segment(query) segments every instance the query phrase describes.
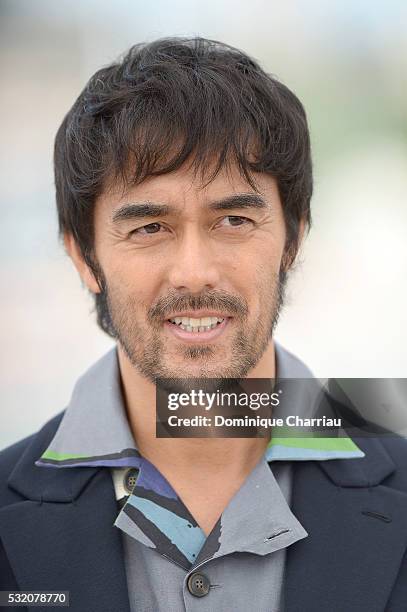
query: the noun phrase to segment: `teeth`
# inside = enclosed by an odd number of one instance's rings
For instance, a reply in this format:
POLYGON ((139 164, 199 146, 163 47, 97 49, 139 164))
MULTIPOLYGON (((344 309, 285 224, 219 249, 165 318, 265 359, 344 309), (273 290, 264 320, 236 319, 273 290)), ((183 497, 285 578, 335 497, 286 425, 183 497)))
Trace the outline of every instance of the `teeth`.
POLYGON ((202 332, 204 331, 208 331, 217 327, 217 323, 215 323, 215 324, 207 326, 185 326, 182 324, 179 325, 180 328, 189 332, 196 333, 202 332))
POLYGON ((194 330, 201 331, 200 327, 201 328, 210 328, 225 320, 221 317, 204 317, 200 318, 182 317, 176 317, 169 320, 176 324, 181 326, 182 328, 186 328, 190 327, 194 330))

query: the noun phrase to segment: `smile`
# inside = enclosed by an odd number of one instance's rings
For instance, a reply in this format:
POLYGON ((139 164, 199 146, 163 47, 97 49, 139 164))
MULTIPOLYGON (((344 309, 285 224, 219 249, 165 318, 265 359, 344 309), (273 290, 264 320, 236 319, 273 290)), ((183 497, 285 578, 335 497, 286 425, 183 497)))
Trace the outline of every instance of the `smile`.
POLYGON ((214 339, 221 335, 228 324, 230 317, 204 317, 200 318, 184 317, 175 317, 165 321, 165 327, 171 334, 180 339, 195 342, 200 342, 214 339))
POLYGON ((189 332, 197 333, 201 333, 205 331, 216 328, 224 319, 224 317, 204 317, 200 318, 182 317, 177 317, 168 320, 172 323, 179 326, 182 329, 189 332))

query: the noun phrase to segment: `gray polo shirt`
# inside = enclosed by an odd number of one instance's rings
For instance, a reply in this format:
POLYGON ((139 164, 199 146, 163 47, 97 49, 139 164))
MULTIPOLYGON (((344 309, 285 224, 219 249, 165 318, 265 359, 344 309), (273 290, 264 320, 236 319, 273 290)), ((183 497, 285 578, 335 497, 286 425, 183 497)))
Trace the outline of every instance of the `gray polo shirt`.
MULTIPOLYGON (((303 447, 300 440, 272 440, 263 457, 228 504, 211 533, 206 537, 194 518, 163 475, 138 452, 126 416, 120 385, 120 373, 116 352, 114 348, 90 369, 77 383, 71 400, 53 440, 35 465, 60 468, 94 466, 110 468, 118 505, 118 514, 112 528, 121 530, 131 612, 146 612, 245 612, 254 608, 258 612, 282 611, 284 605, 281 599, 286 549, 308 535, 290 509, 292 461, 313 460, 333 460, 365 456, 351 439, 340 437, 328 444, 317 439, 303 447)), ((313 375, 302 362, 276 344, 276 359, 279 378, 308 378, 313 375)))

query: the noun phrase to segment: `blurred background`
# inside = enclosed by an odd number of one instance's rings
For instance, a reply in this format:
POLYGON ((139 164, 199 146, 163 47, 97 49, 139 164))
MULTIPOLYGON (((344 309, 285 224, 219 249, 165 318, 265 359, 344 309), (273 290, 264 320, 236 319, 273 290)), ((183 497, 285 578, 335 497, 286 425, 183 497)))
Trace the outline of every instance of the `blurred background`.
POLYGON ((308 113, 314 157, 315 185, 312 229, 289 284, 288 299, 275 336, 287 348, 303 359, 319 377, 407 377, 407 203, 407 4, 401 0, 328 2, 321 0, 278 2, 270 0, 233 1, 225 0, 158 0, 148 3, 135 0, 58 0, 1 0, 0 5, 1 143, 0 194, 1 218, 0 262, 1 356, 0 379, 0 449, 37 430, 48 419, 67 405, 75 379, 113 344, 96 326, 91 302, 58 241, 52 168, 53 141, 56 130, 91 74, 135 43, 169 35, 202 35, 242 48, 294 90, 303 102, 308 113))

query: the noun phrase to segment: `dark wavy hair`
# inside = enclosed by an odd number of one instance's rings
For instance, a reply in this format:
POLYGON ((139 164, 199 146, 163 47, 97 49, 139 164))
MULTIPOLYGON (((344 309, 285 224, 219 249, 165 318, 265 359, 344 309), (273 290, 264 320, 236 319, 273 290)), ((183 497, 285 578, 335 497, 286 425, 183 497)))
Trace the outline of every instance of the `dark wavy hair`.
MULTIPOLYGON (((124 188, 141 183, 146 177, 168 173, 177 169, 187 160, 191 159, 194 172, 199 173, 204 184, 208 184, 222 168, 232 163, 237 165, 242 175, 256 191, 256 184, 252 172, 267 172, 277 180, 287 231, 286 253, 292 263, 298 250, 299 226, 301 220, 311 225, 310 203, 313 185, 310 141, 305 110, 296 95, 272 75, 266 73, 255 60, 236 48, 213 40, 194 38, 165 38, 132 46, 119 60, 97 71, 90 79, 61 124, 55 139, 54 160, 56 198, 60 235, 67 233, 74 237, 85 260, 99 278, 100 271, 93 255, 94 235, 93 213, 95 200, 112 182, 120 180, 124 188)), ((96 297, 96 308, 102 307, 103 299, 96 297)))

